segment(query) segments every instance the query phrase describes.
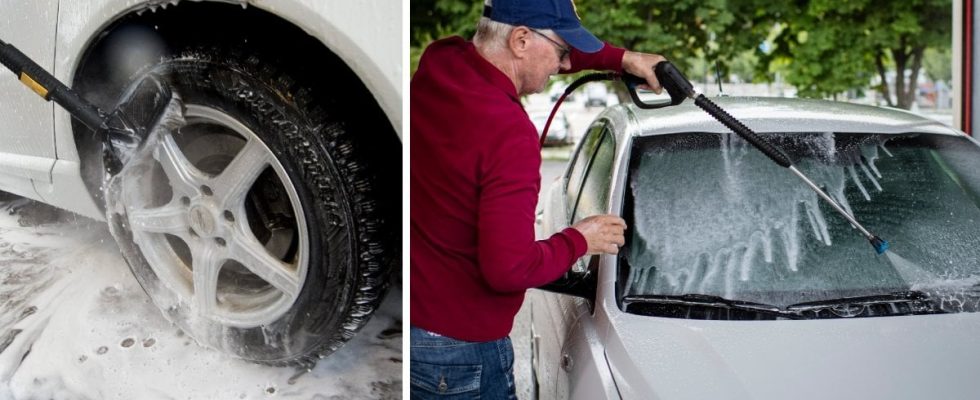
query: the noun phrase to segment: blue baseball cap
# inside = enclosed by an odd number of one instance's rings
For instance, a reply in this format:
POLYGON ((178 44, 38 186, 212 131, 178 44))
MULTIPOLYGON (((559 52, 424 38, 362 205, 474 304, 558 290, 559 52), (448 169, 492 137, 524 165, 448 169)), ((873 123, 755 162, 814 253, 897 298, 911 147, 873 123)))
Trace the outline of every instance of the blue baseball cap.
POLYGON ((492 0, 486 3, 483 15, 492 20, 511 25, 519 26, 521 25, 536 29, 549 29, 553 31, 574 48, 585 53, 593 53, 599 51, 604 44, 591 33, 582 27, 571 0, 492 0))

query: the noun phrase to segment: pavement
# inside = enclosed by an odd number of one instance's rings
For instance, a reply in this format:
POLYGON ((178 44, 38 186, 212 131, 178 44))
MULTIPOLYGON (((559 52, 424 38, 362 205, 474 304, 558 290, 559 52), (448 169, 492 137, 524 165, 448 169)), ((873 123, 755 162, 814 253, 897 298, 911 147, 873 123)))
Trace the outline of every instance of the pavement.
POLYGON ((29 399, 161 399, 255 399, 288 398, 320 400, 333 399, 398 399, 402 397, 402 294, 399 286, 392 289, 368 323, 343 348, 321 360, 311 370, 256 365, 201 346, 168 321, 144 293, 129 270, 105 224, 23 199, 0 202, 0 400, 29 399))

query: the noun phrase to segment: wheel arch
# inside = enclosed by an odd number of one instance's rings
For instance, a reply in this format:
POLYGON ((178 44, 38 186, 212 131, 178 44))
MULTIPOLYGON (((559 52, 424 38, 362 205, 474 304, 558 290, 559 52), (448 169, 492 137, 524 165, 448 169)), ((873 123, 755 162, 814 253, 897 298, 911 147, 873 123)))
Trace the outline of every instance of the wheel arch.
MULTIPOLYGON (((310 0, 286 0, 272 4, 254 4, 250 1, 193 1, 175 2, 151 1, 135 6, 125 6, 122 1, 111 0, 102 5, 103 9, 87 11, 87 15, 113 14, 112 8, 121 8, 114 17, 105 19, 83 42, 77 36, 66 44, 60 43, 64 36, 72 36, 73 31, 85 31, 83 25, 97 23, 90 20, 59 21, 59 46, 60 51, 75 55, 74 65, 64 66, 72 72, 69 77, 62 76, 87 99, 107 111, 111 109, 132 74, 123 74, 124 82, 106 82, 105 75, 107 45, 127 33, 126 29, 136 26, 152 27, 169 49, 199 39, 202 45, 218 45, 222 44, 255 46, 258 51, 280 55, 285 60, 293 60, 293 68, 312 81, 311 85, 325 92, 353 93, 355 107, 369 114, 370 128, 366 131, 384 136, 382 143, 400 147, 401 135, 401 87, 397 84, 400 73, 400 40, 372 40, 367 47, 357 44, 385 32, 369 32, 360 27, 353 37, 348 28, 377 19, 371 12, 381 9, 380 5, 349 7, 310 0), (221 17, 222 22, 214 24, 188 23, 188 19, 199 22, 221 17), (71 52, 72 43, 82 49, 71 52)), ((59 146, 59 159, 73 159, 71 152, 76 151, 83 181, 99 207, 103 204, 101 198, 102 170, 99 140, 76 121, 71 120, 71 137, 76 145, 69 150, 61 145, 67 137, 62 134, 59 146)), ((395 23, 381 31, 394 29, 399 36, 400 15, 395 23)), ((59 16, 63 19, 73 13, 62 10, 59 16)), ((63 59, 55 63, 71 63, 63 59)), ((386 26, 373 21, 372 25, 386 26)))

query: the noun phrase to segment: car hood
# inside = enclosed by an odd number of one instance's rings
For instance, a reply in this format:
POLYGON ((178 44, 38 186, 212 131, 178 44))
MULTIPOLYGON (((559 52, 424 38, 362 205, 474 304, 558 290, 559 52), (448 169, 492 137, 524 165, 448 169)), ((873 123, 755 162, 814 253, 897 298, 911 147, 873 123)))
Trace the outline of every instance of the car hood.
POLYGON ((980 352, 980 313, 822 320, 752 321, 704 321, 651 317, 623 314, 613 317, 606 343, 606 355, 618 389, 625 399, 914 399, 933 398, 956 399, 975 398, 980 391, 980 380, 975 378, 980 352))

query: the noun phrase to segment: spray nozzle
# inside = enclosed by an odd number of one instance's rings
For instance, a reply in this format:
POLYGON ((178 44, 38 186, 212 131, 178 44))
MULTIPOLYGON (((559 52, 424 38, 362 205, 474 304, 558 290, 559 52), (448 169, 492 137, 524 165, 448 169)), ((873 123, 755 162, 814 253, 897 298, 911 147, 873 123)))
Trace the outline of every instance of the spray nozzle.
POLYGON ((871 244, 879 255, 885 253, 889 248, 889 243, 877 236, 873 236, 870 240, 871 244))

